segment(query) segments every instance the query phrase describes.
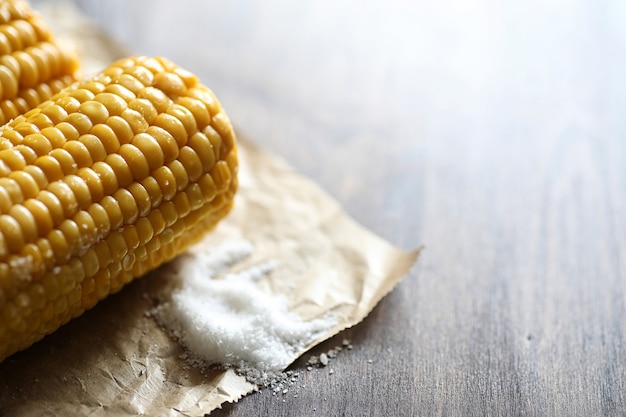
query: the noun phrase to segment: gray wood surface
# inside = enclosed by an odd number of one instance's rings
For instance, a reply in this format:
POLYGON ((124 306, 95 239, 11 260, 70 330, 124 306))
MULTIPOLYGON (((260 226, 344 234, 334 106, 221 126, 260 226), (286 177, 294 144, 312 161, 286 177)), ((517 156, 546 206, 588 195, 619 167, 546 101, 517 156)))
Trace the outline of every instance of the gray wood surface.
POLYGON ((278 154, 333 195, 360 222, 401 248, 427 245, 417 268, 359 325, 314 350, 316 355, 351 339, 354 349, 343 351, 325 368, 306 371, 305 359, 294 366, 301 376, 286 395, 265 390, 213 414, 219 416, 270 415, 274 416, 535 415, 626 415, 626 218, 626 4, 621 0, 536 0, 512 2, 490 0, 340 1, 291 2, 286 0, 215 1, 77 0, 78 5, 111 35, 135 53, 166 56, 198 74, 214 90, 238 127, 262 146, 278 154))

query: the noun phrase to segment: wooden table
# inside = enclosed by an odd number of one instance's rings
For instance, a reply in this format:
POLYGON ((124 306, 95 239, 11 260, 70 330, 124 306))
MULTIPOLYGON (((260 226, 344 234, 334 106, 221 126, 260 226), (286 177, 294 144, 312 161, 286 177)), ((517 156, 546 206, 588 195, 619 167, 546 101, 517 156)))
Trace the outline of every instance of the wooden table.
POLYGON ((299 389, 284 395, 265 390, 213 414, 220 416, 270 415, 274 416, 535 415, 622 415, 626 414, 626 118, 626 7, 622 0, 496 2, 492 0, 340 1, 293 2, 285 0, 216 1, 88 0, 75 1, 98 25, 135 53, 164 55, 198 74, 216 93, 238 127, 260 145, 280 155, 334 196, 358 221, 396 245, 407 249, 427 245, 417 267, 362 323, 313 351, 318 354, 351 339, 354 349, 342 352, 328 367, 307 371, 303 361, 297 363, 299 389))

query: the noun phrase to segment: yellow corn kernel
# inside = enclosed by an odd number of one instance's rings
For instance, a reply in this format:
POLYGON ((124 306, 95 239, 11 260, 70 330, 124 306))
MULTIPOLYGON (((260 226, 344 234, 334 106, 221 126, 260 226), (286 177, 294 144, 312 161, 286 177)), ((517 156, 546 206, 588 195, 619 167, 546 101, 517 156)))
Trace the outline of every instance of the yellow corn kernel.
POLYGON ((32 344, 129 282, 175 257, 216 225, 231 209, 237 186, 237 157, 234 131, 212 93, 190 74, 163 58, 136 57, 117 62, 92 79, 65 89, 30 111, 8 123, 0 132, 0 267, 0 348, 0 360, 32 344))

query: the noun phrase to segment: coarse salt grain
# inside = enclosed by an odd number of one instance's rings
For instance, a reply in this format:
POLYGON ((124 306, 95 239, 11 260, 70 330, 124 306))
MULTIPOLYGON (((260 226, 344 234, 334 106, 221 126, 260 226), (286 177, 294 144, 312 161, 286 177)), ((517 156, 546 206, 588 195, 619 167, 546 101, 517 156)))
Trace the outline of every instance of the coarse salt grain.
POLYGON ((181 284, 171 295, 171 299, 155 309, 153 313, 159 322, 171 331, 192 356, 209 364, 217 364, 238 368, 258 385, 266 384, 292 362, 303 349, 335 324, 334 318, 324 318, 305 322, 298 316, 288 310, 288 303, 284 296, 269 293, 260 289, 257 282, 267 276, 276 266, 273 262, 265 263, 239 273, 226 273, 223 278, 215 279, 238 262, 249 256, 253 251, 252 245, 245 240, 225 244, 208 252, 198 252, 187 256, 176 274, 181 284))
POLYGON ((328 356, 326 353, 322 353, 319 358, 319 362, 320 362, 322 366, 324 366, 328 365, 329 359, 328 360, 328 356))

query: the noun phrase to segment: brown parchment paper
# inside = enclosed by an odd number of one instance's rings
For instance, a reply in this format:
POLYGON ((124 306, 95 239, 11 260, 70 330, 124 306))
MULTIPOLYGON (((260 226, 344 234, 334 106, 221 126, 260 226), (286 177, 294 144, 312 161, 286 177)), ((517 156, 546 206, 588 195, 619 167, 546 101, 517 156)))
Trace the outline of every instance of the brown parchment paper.
MULTIPOLYGON (((182 257, 133 283, 40 342, 0 363, 0 416, 202 416, 226 402, 236 401, 257 388, 233 371, 203 370, 188 367, 180 357, 183 351, 148 313, 171 289, 171 274, 176 262, 189 262, 188 258, 182 257)), ((244 268, 268 260, 276 261, 278 266, 261 284, 271 293, 285 295, 290 302, 290 310, 306 320, 321 317, 332 311, 338 322, 308 348, 361 321, 373 308, 408 272, 417 259, 419 251, 402 252, 352 221, 338 204, 312 182, 302 177, 280 159, 260 149, 239 133, 240 165, 240 188, 233 213, 191 251, 204 251, 235 238, 249 240, 255 248, 251 257, 234 268, 244 268)), ((61 8, 43 9, 46 21, 57 20, 54 29, 71 38, 79 50, 89 54, 87 73, 106 65, 119 57, 122 50, 92 28, 76 11, 64 3, 61 8)))

